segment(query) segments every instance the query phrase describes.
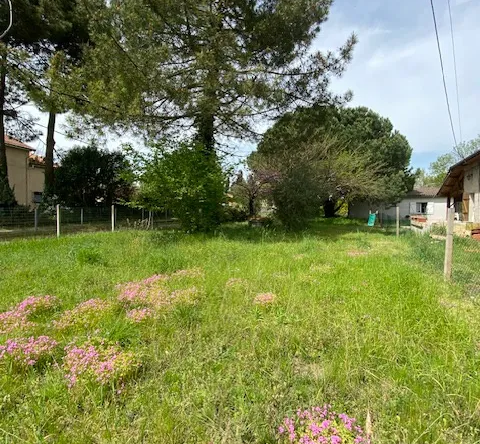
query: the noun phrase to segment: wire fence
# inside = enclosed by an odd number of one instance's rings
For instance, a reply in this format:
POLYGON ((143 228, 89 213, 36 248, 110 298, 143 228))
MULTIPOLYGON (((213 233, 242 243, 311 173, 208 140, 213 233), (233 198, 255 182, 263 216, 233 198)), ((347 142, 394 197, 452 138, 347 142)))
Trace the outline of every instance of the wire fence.
POLYGON ((422 235, 410 233, 407 239, 411 243, 413 254, 424 266, 436 271, 445 273, 448 280, 460 285, 466 296, 472 298, 480 300, 480 235, 476 234, 476 230, 469 229, 468 225, 463 222, 454 222, 453 226, 452 245, 451 254, 449 254, 447 246, 447 224, 435 224, 426 234, 422 235), (446 257, 450 257, 449 261, 446 257))
POLYGON ((82 232, 111 231, 126 229, 133 229, 146 230, 177 227, 176 221, 169 212, 152 212, 145 209, 132 208, 119 205, 109 207, 68 208, 63 207, 44 209, 31 209, 24 207, 0 208, 0 242, 16 238, 39 236, 59 236, 64 234, 82 232))

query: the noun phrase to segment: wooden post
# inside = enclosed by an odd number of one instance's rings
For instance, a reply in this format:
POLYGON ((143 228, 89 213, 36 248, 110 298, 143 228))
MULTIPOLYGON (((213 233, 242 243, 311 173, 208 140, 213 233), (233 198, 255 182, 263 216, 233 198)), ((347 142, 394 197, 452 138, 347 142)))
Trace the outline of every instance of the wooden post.
POLYGON ((34 211, 34 231, 37 231, 38 229, 38 208, 35 208, 34 211))
POLYGON ((400 234, 400 208, 397 204, 396 209, 396 237, 399 238, 400 234))
POLYGON ((115 205, 112 205, 111 208, 111 231, 114 232, 115 230, 115 205))
POLYGON ((449 208, 448 211, 447 232, 445 252, 444 275, 446 280, 450 280, 452 273, 453 248, 454 219, 454 208, 449 208))
POLYGON ((82 207, 80 210, 80 224, 83 225, 84 221, 84 210, 82 207))
POLYGON ((57 238, 61 237, 60 236, 60 227, 61 223, 60 216, 61 218, 60 206, 58 203, 56 206, 56 228, 57 238))

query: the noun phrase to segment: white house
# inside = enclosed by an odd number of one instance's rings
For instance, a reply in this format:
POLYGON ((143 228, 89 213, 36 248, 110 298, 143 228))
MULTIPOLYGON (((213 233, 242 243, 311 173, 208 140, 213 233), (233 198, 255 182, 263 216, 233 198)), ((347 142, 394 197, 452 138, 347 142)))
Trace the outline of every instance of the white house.
POLYGON ((459 215, 460 221, 471 223, 480 223, 480 151, 477 151, 451 167, 437 195, 447 198, 449 204, 455 205, 455 210, 459 215))
MULTIPOLYGON (((437 196, 439 189, 438 187, 419 187, 407 193, 405 197, 398 205, 400 209, 400 219, 408 219, 414 216, 420 216, 425 217, 429 223, 436 222, 444 222, 447 218, 447 198, 437 196)), ((396 219, 396 206, 384 207, 378 204, 372 204, 365 201, 354 202, 349 205, 349 217, 365 219, 369 216, 370 212, 374 213, 378 211, 382 218, 389 219, 396 219)))

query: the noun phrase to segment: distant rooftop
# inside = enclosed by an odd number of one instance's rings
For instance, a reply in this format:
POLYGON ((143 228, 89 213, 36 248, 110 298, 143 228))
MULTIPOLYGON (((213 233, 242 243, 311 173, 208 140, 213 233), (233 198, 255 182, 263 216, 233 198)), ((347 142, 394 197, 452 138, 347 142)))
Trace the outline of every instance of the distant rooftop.
POLYGON ((440 187, 430 187, 424 186, 426 187, 418 187, 407 193, 407 197, 434 197, 438 194, 440 187))
POLYGON ((28 145, 24 144, 24 143, 17 140, 6 135, 5 136, 5 144, 12 147, 23 149, 31 151, 35 151, 35 149, 34 149, 28 145))

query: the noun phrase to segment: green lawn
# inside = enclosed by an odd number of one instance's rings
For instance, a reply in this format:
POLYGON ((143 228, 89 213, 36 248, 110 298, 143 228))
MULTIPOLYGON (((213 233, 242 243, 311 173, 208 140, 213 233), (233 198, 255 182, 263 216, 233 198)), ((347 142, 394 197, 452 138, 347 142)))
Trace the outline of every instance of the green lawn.
POLYGON ((354 416, 363 424, 370 411, 375 443, 480 443, 480 316, 474 301, 463 297, 462 288, 445 284, 440 273, 428 271, 417 258, 407 235, 400 239, 379 230, 366 232, 365 227, 337 221, 319 223, 306 234, 293 235, 238 226, 225 227, 213 236, 188 235, 172 232, 130 232, 85 234, 62 238, 18 241, 0 244, 0 311, 6 311, 30 295, 56 295, 62 305, 33 319, 37 324, 0 336, 0 344, 13 337, 48 335, 60 343, 53 362, 24 369, 4 359, 0 361, 0 437, 6 443, 278 443, 277 429, 283 418, 298 409, 330 403, 338 411, 354 416), (66 330, 51 322, 76 305, 94 297, 116 302, 120 291, 117 284, 198 268, 203 274, 173 278, 164 284, 167 291, 197 288, 196 298, 160 307, 156 319, 139 324, 129 322, 119 301, 106 312, 93 312, 90 325, 79 323, 66 330), (142 364, 121 388, 81 380, 69 389, 62 366, 63 347, 71 343, 80 344, 90 337, 103 338, 135 356, 142 364), (276 297, 271 304, 254 304, 259 293, 273 293, 276 297), (230 278, 243 279, 232 285, 225 285, 230 278))

